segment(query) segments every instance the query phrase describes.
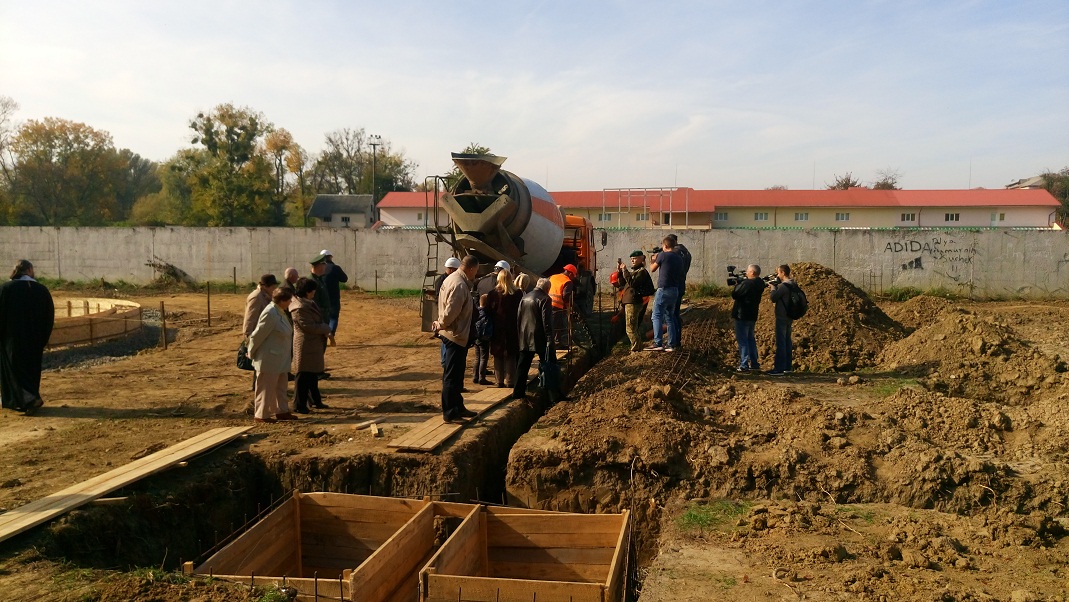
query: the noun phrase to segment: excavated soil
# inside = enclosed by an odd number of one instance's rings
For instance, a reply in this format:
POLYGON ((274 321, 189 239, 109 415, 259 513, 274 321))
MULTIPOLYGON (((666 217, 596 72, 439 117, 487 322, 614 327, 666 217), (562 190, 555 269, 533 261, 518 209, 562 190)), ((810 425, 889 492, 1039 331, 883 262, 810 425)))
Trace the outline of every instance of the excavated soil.
MULTIPOLYGON (((572 393, 575 402, 554 406, 513 449, 506 486, 513 501, 540 507, 587 511, 631 509, 640 526, 637 535, 644 600, 1032 600, 1063 599, 1067 590, 1069 477, 1068 390, 1063 377, 1065 346, 1045 329, 1069 318, 1065 304, 961 304, 976 311, 946 307, 928 311, 933 321, 911 333, 888 315, 911 315, 933 305, 900 304, 884 312, 866 295, 822 267, 809 264, 796 270, 812 306, 808 315, 795 324, 796 365, 806 368, 784 377, 734 373, 735 347, 724 299, 700 304, 685 317, 683 353, 648 353, 612 356, 587 373, 572 393)), ((764 305, 758 329, 762 361, 771 354, 772 315, 764 305)))
MULTIPOLYGON (((794 325, 796 372, 785 377, 734 373, 738 359, 727 298, 700 300, 686 314, 681 352, 626 354, 620 346, 576 383, 569 400, 550 408, 514 446, 514 432, 542 409, 523 406, 528 416, 478 424, 446 451, 426 457, 392 452, 385 443, 435 413, 440 370, 436 343, 420 333, 414 302, 346 292, 338 346, 327 351, 333 378, 321 384, 330 408, 292 425, 257 425, 249 438, 119 493, 131 501, 86 508, 0 546, 0 585, 12 600, 258 600, 262 594, 160 572, 217 541, 210 517, 222 533, 291 487, 392 495, 439 495, 456 500, 503 488, 514 504, 584 512, 631 510, 635 523, 635 582, 643 600, 1064 600, 1069 590, 1069 512, 1069 390, 1064 376, 1069 344, 1059 326, 1069 321, 1069 303, 973 302, 920 298, 903 303, 876 302, 823 265, 797 264, 794 270, 811 303, 810 313, 794 325), (386 416, 384 439, 353 428, 360 420, 386 416), (487 466, 506 464, 506 476, 486 474, 487 466)), ((248 424, 249 375, 232 368, 243 295, 212 296, 213 324, 208 328, 199 295, 167 295, 137 300, 149 308, 166 301, 172 341, 166 352, 135 340, 100 357, 58 353, 44 379, 46 405, 38 417, 0 413, 0 509, 26 503, 216 426, 248 424)), ((763 303, 757 331, 762 362, 769 368, 774 345, 771 304, 763 303)))

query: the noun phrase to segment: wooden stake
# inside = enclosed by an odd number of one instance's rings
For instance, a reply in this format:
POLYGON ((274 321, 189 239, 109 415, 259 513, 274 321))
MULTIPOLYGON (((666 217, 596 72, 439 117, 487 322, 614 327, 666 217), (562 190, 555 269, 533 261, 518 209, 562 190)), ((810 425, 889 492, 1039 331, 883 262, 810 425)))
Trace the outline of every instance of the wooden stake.
POLYGON ((165 351, 167 348, 167 328, 166 321, 165 306, 163 301, 160 302, 160 309, 162 329, 162 346, 165 351))
POLYGON ((210 281, 207 281, 206 285, 207 293, 207 326, 211 328, 211 292, 210 281))

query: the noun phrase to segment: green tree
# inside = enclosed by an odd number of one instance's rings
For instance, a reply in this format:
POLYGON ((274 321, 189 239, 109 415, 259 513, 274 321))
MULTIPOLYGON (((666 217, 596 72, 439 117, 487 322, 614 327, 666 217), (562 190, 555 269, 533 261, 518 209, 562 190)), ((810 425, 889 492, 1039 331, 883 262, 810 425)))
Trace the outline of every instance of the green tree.
POLYGON ((317 192, 327 194, 358 194, 362 192, 370 192, 370 185, 365 190, 363 185, 365 172, 370 170, 371 151, 365 147, 367 137, 364 128, 355 130, 344 128, 327 134, 325 138, 326 148, 320 153, 316 166, 317 192))
POLYGON ((851 188, 863 187, 863 185, 860 181, 853 177, 851 172, 848 172, 842 176, 835 175, 835 181, 831 184, 826 184, 826 189, 831 190, 847 190, 851 188))
POLYGON ((125 219, 129 217, 136 201, 144 196, 160 192, 162 184, 158 175, 159 164, 144 158, 128 149, 122 149, 118 153, 124 168, 117 173, 116 190, 116 198, 121 219, 125 219))
POLYGON ((190 183, 193 216, 205 216, 208 226, 253 226, 271 224, 271 197, 273 182, 271 165, 263 153, 258 152, 260 142, 274 127, 259 113, 244 107, 236 107, 229 103, 220 105, 208 113, 199 113, 189 124, 194 133, 192 143, 202 145, 207 154, 206 161, 198 165, 190 183))
POLYGON ((114 148, 110 134, 93 129, 87 125, 52 117, 40 121, 32 120, 22 125, 10 143, 10 152, 14 164, 9 174, 9 193, 13 210, 18 223, 58 226, 63 225, 101 225, 118 219, 120 213, 116 193, 117 176, 125 167, 119 154, 114 148))
POLYGON ((13 117, 18 109, 18 104, 8 96, 0 96, 0 225, 10 224, 10 216, 12 212, 12 200, 10 192, 10 187, 13 177, 14 158, 12 157, 10 144, 15 132, 13 117))
POLYGON ((1045 181, 1044 188, 1054 196, 1061 204, 1058 217, 1059 222, 1063 224, 1069 223, 1069 167, 1066 167, 1057 172, 1051 171, 1041 174, 1045 181))

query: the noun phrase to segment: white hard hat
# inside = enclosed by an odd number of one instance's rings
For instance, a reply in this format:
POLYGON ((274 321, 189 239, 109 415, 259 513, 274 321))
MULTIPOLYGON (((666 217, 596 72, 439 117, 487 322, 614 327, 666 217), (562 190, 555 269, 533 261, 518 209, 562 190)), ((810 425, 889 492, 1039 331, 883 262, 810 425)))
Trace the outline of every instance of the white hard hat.
POLYGON ((320 251, 320 255, 327 256, 333 256, 332 252, 326 249, 324 249, 320 251))
POLYGON ((452 268, 457 269, 461 267, 461 261, 455 257, 449 257, 445 262, 444 266, 447 268, 452 268))
POLYGON ((495 269, 512 270, 510 265, 507 261, 501 260, 494 265, 495 269))

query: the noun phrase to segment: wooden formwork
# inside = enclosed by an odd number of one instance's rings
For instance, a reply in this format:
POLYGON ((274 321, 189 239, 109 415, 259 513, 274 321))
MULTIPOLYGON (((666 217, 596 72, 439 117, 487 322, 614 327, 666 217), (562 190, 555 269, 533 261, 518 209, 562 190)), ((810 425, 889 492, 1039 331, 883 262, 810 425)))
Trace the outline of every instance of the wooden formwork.
POLYGON ((257 524, 195 568, 188 562, 185 571, 254 585, 283 585, 297 589, 299 600, 346 600, 376 602, 416 602, 422 600, 494 600, 536 600, 617 601, 621 599, 627 548, 627 515, 574 515, 547 511, 329 493, 296 493, 257 524), (461 519, 459 527, 436 549, 436 542, 441 534, 436 518, 461 519))
POLYGON ((142 327, 142 317, 140 304, 112 299, 99 299, 91 298, 62 301, 55 304, 55 323, 48 343, 49 347, 95 342, 119 337, 138 330, 142 327))
POLYGON ((618 602, 623 596, 629 539, 628 512, 617 515, 594 515, 551 513, 522 514, 492 513, 475 508, 426 565, 420 574, 421 602, 430 602, 618 602))

